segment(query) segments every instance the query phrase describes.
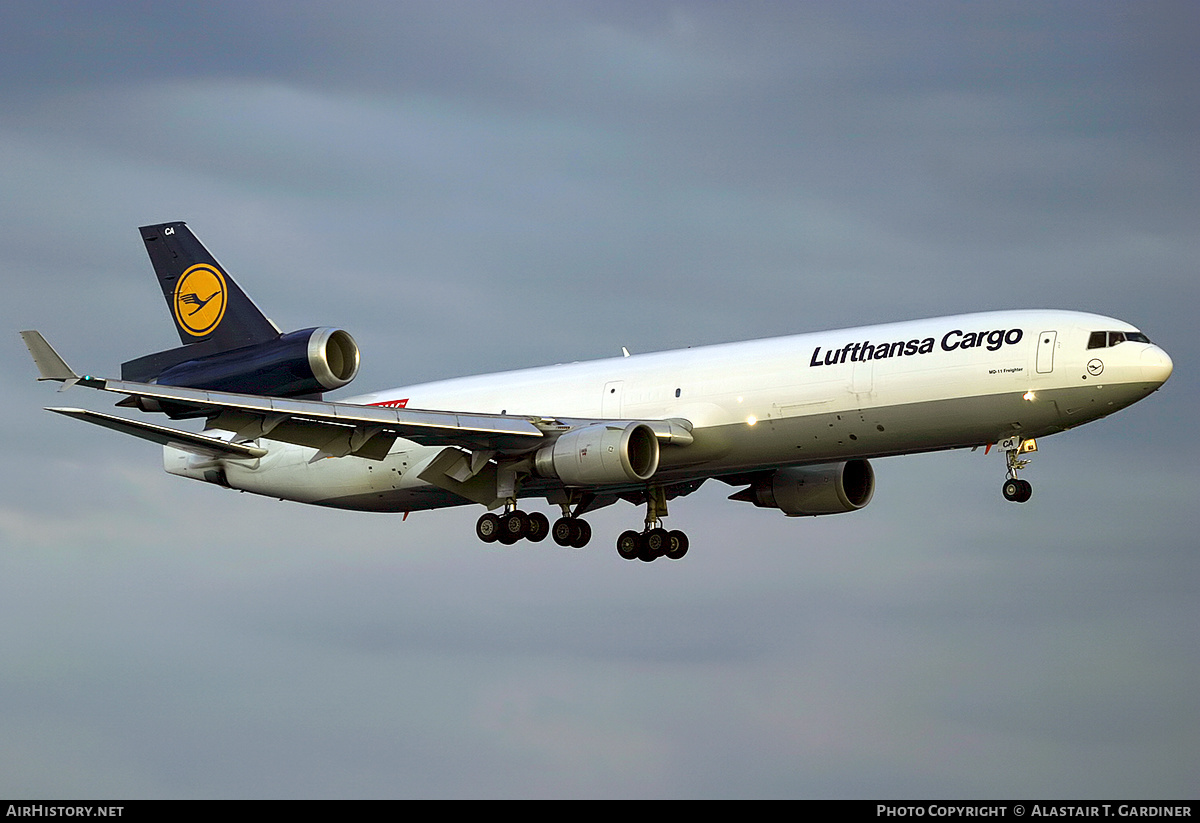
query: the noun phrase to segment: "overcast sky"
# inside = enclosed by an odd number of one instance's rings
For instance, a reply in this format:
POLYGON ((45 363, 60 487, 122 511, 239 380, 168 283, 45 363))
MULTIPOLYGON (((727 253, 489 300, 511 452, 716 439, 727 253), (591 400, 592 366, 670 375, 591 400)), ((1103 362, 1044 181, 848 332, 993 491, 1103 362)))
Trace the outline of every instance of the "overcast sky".
POLYGON ((0 477, 0 797, 1195 797, 1200 787, 1196 416, 1200 242, 1200 8, 1194 3, 664 3, 640 2, 6 3, 0 13, 0 274, 3 473, 0 477), (38 327, 78 370, 116 376, 121 361, 178 344, 136 227, 184 219, 280 327, 346 327, 364 349, 362 374, 342 395, 447 376, 891 320, 1009 307, 1075 308, 1126 319, 1173 355, 1176 373, 1161 392, 1107 420, 1044 441, 1029 471, 1034 499, 1020 507, 1002 500, 1003 457, 963 452, 878 460, 875 501, 859 513, 799 520, 724 499, 731 489, 714 482, 672 505, 669 523, 693 538, 684 562, 625 563, 611 545, 643 512, 623 503, 589 517, 597 536, 584 552, 544 544, 485 549, 473 536, 474 507, 400 516, 322 511, 163 475, 158 447, 42 412, 47 404, 111 408, 105 397, 40 384, 16 331, 38 327))

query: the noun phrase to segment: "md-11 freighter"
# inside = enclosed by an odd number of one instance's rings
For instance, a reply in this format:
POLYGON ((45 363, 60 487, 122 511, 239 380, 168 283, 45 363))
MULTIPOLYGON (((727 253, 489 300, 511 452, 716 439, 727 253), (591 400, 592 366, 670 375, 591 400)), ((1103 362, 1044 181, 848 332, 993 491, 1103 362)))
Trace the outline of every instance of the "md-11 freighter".
POLYGON ((1163 385, 1174 368, 1169 356, 1132 325, 1106 316, 1059 310, 995 311, 693 348, 445 380, 328 402, 322 394, 350 383, 359 370, 359 349, 347 331, 323 327, 283 333, 267 319, 182 221, 140 228, 183 345, 123 363, 121 380, 77 375, 37 331, 22 332, 42 378, 123 395, 118 406, 206 421, 202 434, 74 407, 50 410, 162 444, 166 471, 222 486, 310 504, 370 511, 407 512, 473 503, 486 507, 475 528, 484 542, 552 539, 561 546, 583 547, 592 535, 584 514, 623 499, 646 508, 643 527, 620 534, 616 549, 626 559, 680 558, 689 550, 685 533, 662 526, 669 500, 690 493, 711 477, 739 488, 729 498, 797 516, 855 511, 869 504, 876 488, 870 458, 960 448, 995 447, 1006 456, 1005 499, 1025 503, 1033 489, 1021 476, 1037 439, 1097 420, 1140 400, 1163 385), (521 500, 542 499, 562 512, 552 525, 546 514, 518 509, 521 500))

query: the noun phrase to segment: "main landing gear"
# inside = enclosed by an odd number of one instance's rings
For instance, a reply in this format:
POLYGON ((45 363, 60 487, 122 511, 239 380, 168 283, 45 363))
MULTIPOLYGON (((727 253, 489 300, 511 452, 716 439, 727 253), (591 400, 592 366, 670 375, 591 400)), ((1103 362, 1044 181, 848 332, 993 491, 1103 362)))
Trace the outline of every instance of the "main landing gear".
POLYGON ((682 558, 689 548, 689 540, 684 532, 677 530, 669 530, 656 526, 639 533, 632 530, 623 532, 617 540, 617 550, 620 556, 627 560, 639 559, 645 562, 650 562, 662 556, 675 560, 682 558))
MULTIPOLYGON (((511 545, 523 539, 538 543, 549 535, 559 546, 581 548, 587 545, 593 535, 590 525, 572 512, 570 501, 560 501, 563 515, 551 525, 547 517, 539 512, 528 514, 517 509, 515 499, 509 499, 503 514, 488 512, 479 518, 476 525, 476 534, 482 542, 511 545)), ((661 487, 652 487, 645 492, 646 513, 644 529, 640 532, 630 530, 622 533, 616 543, 617 551, 622 558, 629 560, 638 559, 648 563, 662 556, 676 561, 685 556, 689 548, 689 539, 683 531, 662 528, 660 518, 667 514, 666 494, 661 487)), ((577 501, 576 512, 589 510, 595 501, 577 501)), ((641 503, 640 495, 629 502, 641 503)))
POLYGON ((664 490, 660 487, 653 487, 648 490, 646 503, 647 511, 644 530, 640 533, 632 530, 622 532, 616 543, 618 554, 626 560, 640 559, 645 562, 650 562, 662 556, 675 560, 681 559, 688 551, 689 541, 685 533, 678 530, 667 530, 661 527, 660 516, 668 514, 664 490))
POLYGON ((1028 481, 1018 478, 1017 472, 1024 469, 1031 461, 1020 458, 1021 454, 1037 451, 1036 441, 1032 440, 1023 440, 1018 437, 1005 439, 998 445, 1005 450, 1007 465, 1007 478, 1002 487, 1002 493, 1007 501, 1022 503, 1027 502, 1032 496, 1032 486, 1028 481))
POLYGON ((489 512, 480 517, 476 525, 476 535, 485 543, 499 542, 505 545, 511 545, 522 539, 527 539, 533 542, 541 542, 550 532, 550 525, 547 517, 539 512, 527 514, 518 510, 513 510, 500 515, 489 512))
POLYGON ((523 539, 538 543, 550 535, 559 546, 581 548, 591 540, 591 528, 587 522, 568 514, 555 522, 552 528, 548 518, 540 512, 527 514, 514 508, 507 510, 504 514, 486 513, 479 518, 476 525, 477 538, 486 543, 498 542, 504 545, 511 545, 523 539))

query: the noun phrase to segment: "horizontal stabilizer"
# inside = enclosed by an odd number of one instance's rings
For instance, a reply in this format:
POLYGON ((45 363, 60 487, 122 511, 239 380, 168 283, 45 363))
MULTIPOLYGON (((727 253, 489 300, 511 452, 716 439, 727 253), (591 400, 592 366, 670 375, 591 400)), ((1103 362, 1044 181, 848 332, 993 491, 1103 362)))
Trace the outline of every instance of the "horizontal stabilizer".
POLYGON ((144 422, 127 419, 79 408, 48 408, 47 410, 160 444, 211 457, 227 457, 249 459, 261 457, 267 454, 267 449, 228 442, 221 439, 144 422))

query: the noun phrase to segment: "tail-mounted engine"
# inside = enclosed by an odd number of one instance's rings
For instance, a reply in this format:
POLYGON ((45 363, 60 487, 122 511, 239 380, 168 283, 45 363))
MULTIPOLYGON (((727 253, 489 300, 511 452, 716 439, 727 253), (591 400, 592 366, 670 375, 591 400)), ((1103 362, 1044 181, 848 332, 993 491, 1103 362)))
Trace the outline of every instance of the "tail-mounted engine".
POLYGON ((856 459, 841 463, 778 469, 758 479, 748 488, 731 495, 729 499, 748 501, 759 507, 779 509, 789 516, 811 516, 854 511, 865 507, 872 499, 875 483, 873 470, 868 461, 856 459))
POLYGON ((546 478, 558 478, 567 486, 604 486, 646 481, 656 472, 659 461, 659 443, 654 431, 644 423, 631 422, 626 424, 594 424, 569 431, 560 436, 554 443, 544 446, 536 452, 534 460, 536 474, 546 478))
POLYGON ((349 332, 334 328, 312 328, 280 335, 272 340, 175 362, 169 362, 189 354, 187 346, 126 363, 123 369, 124 378, 146 383, 150 379, 165 385, 284 397, 312 395, 345 386, 357 375, 361 358, 358 347, 349 332), (140 369, 151 373, 136 374, 143 362, 147 365, 140 369), (155 365, 165 366, 160 372, 155 365))

